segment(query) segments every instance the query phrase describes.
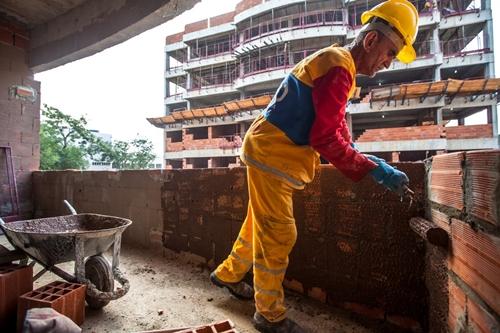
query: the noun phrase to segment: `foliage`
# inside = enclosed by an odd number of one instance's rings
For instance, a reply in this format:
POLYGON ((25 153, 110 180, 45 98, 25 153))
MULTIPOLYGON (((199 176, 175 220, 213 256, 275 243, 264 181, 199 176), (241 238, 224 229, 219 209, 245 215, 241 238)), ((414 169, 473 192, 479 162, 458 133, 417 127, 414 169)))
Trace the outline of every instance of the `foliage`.
POLYGON ((112 163, 113 167, 117 169, 140 169, 147 168, 154 158, 152 142, 146 139, 136 138, 130 142, 120 141, 113 143, 105 142, 88 129, 86 117, 75 118, 62 112, 56 108, 45 105, 42 110, 43 119, 40 130, 41 158, 40 169, 45 170, 86 169, 89 165, 89 160, 112 163))

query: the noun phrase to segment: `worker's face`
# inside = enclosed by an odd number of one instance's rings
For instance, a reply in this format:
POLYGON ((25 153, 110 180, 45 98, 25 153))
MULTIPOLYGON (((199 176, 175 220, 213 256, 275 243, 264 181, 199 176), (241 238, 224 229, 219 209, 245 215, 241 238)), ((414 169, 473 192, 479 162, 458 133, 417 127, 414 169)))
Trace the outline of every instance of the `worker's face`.
POLYGON ((359 73, 373 77, 379 71, 385 68, 389 68, 389 67, 396 56, 400 51, 391 40, 378 31, 371 31, 366 34, 363 42, 363 46, 365 51, 365 58, 362 65, 358 70, 359 73))

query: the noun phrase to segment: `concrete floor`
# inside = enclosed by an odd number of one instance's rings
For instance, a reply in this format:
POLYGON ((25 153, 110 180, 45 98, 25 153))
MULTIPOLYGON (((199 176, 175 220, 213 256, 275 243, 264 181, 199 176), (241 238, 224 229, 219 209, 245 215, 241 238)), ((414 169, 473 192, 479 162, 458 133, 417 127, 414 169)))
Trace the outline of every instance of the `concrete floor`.
MULTIPOLYGON (((240 332, 258 332, 252 327, 251 318, 254 311, 253 301, 240 301, 232 297, 224 290, 212 286, 208 279, 209 271, 199 258, 188 254, 178 254, 166 249, 162 251, 152 251, 136 248, 122 247, 120 267, 130 281, 131 287, 129 293, 121 299, 113 301, 100 311, 86 310, 86 318, 83 328, 83 332, 133 332, 156 329, 195 326, 229 318, 233 321, 240 332)), ((286 298, 289 309, 289 316, 301 324, 311 332, 365 333, 372 332, 396 332, 396 330, 377 323, 368 322, 345 312, 295 294, 288 294, 286 298)), ((34 283, 34 289, 59 278, 51 273, 47 273, 34 283)), ((73 263, 67 263, 59 266, 70 273, 73 269, 73 263)), ((0 236, 0 244, 7 244, 5 236, 0 236)), ((41 266, 35 265, 35 271, 39 270, 41 266)))

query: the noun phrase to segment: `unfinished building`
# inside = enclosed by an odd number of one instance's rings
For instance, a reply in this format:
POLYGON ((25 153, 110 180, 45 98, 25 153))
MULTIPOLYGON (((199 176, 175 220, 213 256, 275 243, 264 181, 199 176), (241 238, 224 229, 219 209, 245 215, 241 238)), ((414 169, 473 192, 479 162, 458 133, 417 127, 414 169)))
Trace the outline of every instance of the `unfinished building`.
MULTIPOLYGON (((239 147, 246 130, 252 121, 263 109, 285 75, 295 64, 319 49, 335 43, 343 45, 352 41, 361 28, 360 18, 361 13, 381 1, 343 1, 339 0, 289 1, 257 1, 247 0, 238 2, 235 11, 186 25, 183 32, 166 37, 165 54, 165 116, 148 119, 152 124, 165 130, 165 164, 167 168, 201 168, 239 165, 239 147)), ((354 139, 361 151, 381 156, 390 161, 415 161, 446 151, 498 148, 497 101, 495 91, 487 91, 488 79, 494 78, 493 28, 490 0, 476 1, 467 0, 437 1, 413 0, 420 15, 418 36, 415 45, 417 60, 408 65, 395 61, 391 67, 380 72, 373 78, 357 76, 357 86, 362 88, 347 109, 354 139), (401 93, 399 100, 394 98, 395 91, 401 83, 422 83, 412 96, 401 93), (487 113, 482 125, 466 126, 464 118, 482 111, 487 113), (447 81, 452 80, 483 79, 471 90, 461 88, 462 81, 447 81)))

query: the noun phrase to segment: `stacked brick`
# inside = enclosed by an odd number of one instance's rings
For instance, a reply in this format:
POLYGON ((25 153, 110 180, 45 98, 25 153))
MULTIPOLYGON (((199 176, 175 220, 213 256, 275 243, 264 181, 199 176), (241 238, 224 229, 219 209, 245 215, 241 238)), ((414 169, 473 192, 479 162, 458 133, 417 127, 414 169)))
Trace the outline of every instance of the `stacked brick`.
POLYGON ((166 152, 176 152, 186 150, 213 149, 233 149, 241 147, 242 140, 239 136, 235 136, 230 138, 217 138, 197 139, 193 139, 193 134, 183 134, 183 142, 172 142, 171 138, 166 138, 166 152))
POLYGON ((487 138, 493 136, 492 124, 485 124, 483 125, 473 125, 461 126, 445 127, 446 137, 448 139, 459 139, 480 138, 487 138))
MULTIPOLYGON (((429 205, 428 218, 446 230, 450 234, 451 246, 448 254, 443 257, 432 256, 428 262, 428 266, 441 265, 439 261, 443 261, 448 278, 441 281, 441 288, 447 291, 444 300, 436 300, 439 305, 430 303, 430 310, 445 306, 442 312, 448 315, 442 319, 441 325, 453 331, 494 332, 500 329, 498 320, 500 313, 500 156, 500 150, 490 150, 439 155, 434 157, 428 177, 429 194, 429 205)), ((438 290, 430 290, 436 294, 438 290)))
POLYGON ((406 140, 436 139, 443 138, 443 127, 439 125, 431 125, 429 126, 423 126, 403 127, 393 128, 371 129, 367 130, 358 138, 357 142, 391 141, 406 140))
POLYGON ((461 139, 484 138, 492 137, 492 124, 486 124, 484 125, 479 125, 444 127, 440 125, 417 126, 409 127, 370 129, 367 130, 355 141, 360 142, 394 141, 409 140, 436 139, 444 138, 451 139, 461 139))
MULTIPOLYGON (((400 198, 367 178, 356 185, 333 168, 322 166, 314 182, 308 185, 305 190, 294 193, 294 209, 299 238, 290 257, 286 285, 290 288, 325 302, 341 306, 352 311, 409 328, 415 328, 425 321, 426 316, 423 248, 418 246, 418 239, 408 226, 408 220, 414 216, 423 215, 422 207, 416 204, 409 207, 409 201, 400 202, 400 198)), ((164 245, 171 249, 190 252, 205 258, 209 263, 218 264, 230 253, 232 244, 236 239, 245 215, 248 201, 245 168, 228 169, 169 170, 163 188, 164 228, 164 245)), ((424 190, 424 167, 422 163, 400 163, 397 167, 410 174, 411 186, 422 203, 424 190)))
POLYGON ((31 266, 22 266, 14 264, 10 264, 8 265, 0 266, 0 331, 5 332, 11 332, 15 331, 17 306, 19 296, 25 294, 33 289, 33 271, 31 266))
POLYGON ((85 299, 86 285, 56 281, 47 285, 25 294, 19 298, 17 315, 18 325, 18 329, 21 329, 28 309, 35 308, 49 307, 64 315, 80 326, 82 325, 85 317, 85 299))

